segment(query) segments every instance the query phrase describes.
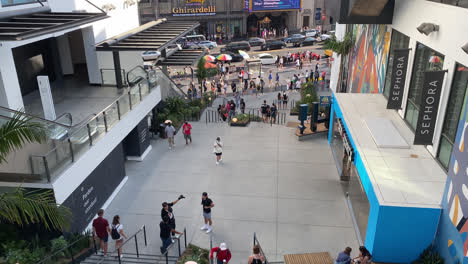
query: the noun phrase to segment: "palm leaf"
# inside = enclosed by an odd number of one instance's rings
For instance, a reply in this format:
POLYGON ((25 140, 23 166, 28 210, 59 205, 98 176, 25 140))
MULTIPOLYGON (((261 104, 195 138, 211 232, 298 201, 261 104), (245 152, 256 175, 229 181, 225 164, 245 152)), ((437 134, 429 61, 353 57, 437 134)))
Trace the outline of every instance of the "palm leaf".
POLYGON ((41 143, 45 141, 47 137, 45 128, 42 124, 35 122, 31 120, 32 118, 25 116, 22 112, 18 112, 13 115, 13 117, 3 124, 0 128, 0 163, 6 162, 6 158, 10 152, 15 151, 23 147, 27 143, 41 143))
POLYGON ((347 55, 351 50, 354 44, 354 40, 351 34, 351 33, 348 32, 343 39, 343 41, 338 41, 335 36, 325 41, 324 48, 332 50, 339 55, 347 55))
POLYGON ((21 226, 40 223, 44 225, 47 230, 63 230, 68 228, 69 224, 69 220, 71 216, 71 212, 68 208, 59 205, 55 202, 52 190, 35 190, 27 191, 22 188, 19 188, 15 191, 0 194, 0 218, 3 221, 15 224, 21 226))

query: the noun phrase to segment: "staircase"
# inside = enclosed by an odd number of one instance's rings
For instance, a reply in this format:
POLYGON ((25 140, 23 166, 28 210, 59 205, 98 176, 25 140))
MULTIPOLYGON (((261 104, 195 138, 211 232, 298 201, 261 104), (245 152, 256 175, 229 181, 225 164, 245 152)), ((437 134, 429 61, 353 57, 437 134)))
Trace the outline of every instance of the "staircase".
POLYGON ((175 256, 169 256, 166 262, 166 255, 153 255, 139 254, 137 257, 137 254, 124 252, 124 257, 119 261, 117 257, 113 256, 109 256, 104 258, 102 255, 98 255, 94 254, 79 263, 86 264, 95 264, 99 263, 106 264, 175 264, 179 257, 175 256))

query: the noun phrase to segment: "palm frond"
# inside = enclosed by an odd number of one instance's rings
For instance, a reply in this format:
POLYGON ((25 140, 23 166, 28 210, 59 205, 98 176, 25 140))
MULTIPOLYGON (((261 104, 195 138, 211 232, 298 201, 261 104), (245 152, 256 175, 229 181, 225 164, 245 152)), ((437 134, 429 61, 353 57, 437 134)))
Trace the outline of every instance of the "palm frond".
POLYGON ((39 223, 43 224, 47 230, 64 230, 68 228, 69 224, 69 220, 71 217, 71 213, 69 209, 63 206, 56 204, 54 198, 52 190, 37 190, 27 191, 22 188, 19 188, 15 191, 0 194, 0 218, 3 221, 19 225, 20 226, 39 223))
POLYGON ((351 34, 351 33, 348 32, 343 39, 343 41, 340 41, 336 39, 336 35, 326 41, 323 48, 332 50, 339 55, 347 55, 351 50, 354 44, 354 40, 351 34))
POLYGON ((17 150, 23 147, 27 143, 41 143, 45 141, 47 137, 45 128, 41 123, 33 122, 31 118, 26 116, 20 112, 16 112, 13 117, 3 124, 0 128, 0 163, 6 162, 6 158, 9 153, 17 150))

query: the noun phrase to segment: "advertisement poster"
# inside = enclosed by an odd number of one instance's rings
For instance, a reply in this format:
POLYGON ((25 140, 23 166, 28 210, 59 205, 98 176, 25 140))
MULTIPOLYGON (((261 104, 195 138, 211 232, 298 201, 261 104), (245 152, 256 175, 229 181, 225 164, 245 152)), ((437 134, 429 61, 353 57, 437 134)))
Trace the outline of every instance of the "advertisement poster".
POLYGON ((301 0, 250 0, 252 3, 252 10, 248 10, 251 11, 260 11, 277 10, 298 9, 302 8, 301 7, 301 0))

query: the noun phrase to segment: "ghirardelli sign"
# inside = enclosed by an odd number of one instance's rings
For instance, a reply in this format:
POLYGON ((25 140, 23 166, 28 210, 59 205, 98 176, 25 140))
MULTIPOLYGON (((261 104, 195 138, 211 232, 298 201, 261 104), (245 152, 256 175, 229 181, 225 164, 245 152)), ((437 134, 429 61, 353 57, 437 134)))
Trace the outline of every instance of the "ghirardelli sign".
POLYGON ((208 16, 216 14, 216 9, 215 0, 213 5, 210 0, 185 0, 184 2, 176 1, 173 2, 172 15, 175 16, 208 16))

